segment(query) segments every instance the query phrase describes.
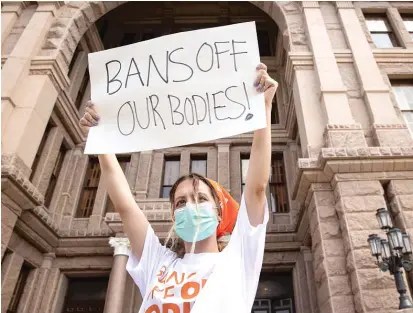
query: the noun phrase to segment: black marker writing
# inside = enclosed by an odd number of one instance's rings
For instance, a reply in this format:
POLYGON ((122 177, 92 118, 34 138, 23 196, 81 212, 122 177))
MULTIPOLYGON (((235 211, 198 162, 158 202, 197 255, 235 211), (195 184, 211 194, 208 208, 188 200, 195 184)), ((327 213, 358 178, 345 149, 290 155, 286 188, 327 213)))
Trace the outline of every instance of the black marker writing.
POLYGON ((213 56, 214 54, 212 46, 205 42, 204 42, 199 49, 196 56, 196 62, 199 69, 203 72, 207 72, 211 70, 214 64, 214 58, 213 56), (207 69, 206 70, 201 68, 200 63, 199 65, 200 53, 201 51, 204 46, 208 46, 210 49, 210 55, 211 63, 209 68, 207 69))
MULTIPOLYGON (((134 131, 135 127, 135 121, 133 117, 133 110, 129 100, 127 101, 119 108, 117 116, 117 124, 119 131, 122 135, 127 136, 131 134, 134 131), (132 128, 129 132, 125 132, 122 130, 119 121, 120 123, 120 115, 122 110, 125 106, 126 104, 129 108, 131 112, 132 120, 133 121, 132 128)), ((124 116, 128 116, 128 114, 123 114, 123 119, 124 117, 124 116)), ((127 107, 126 108, 127 110, 127 107)))
POLYGON ((241 54, 246 54, 249 52, 245 51, 239 52, 235 52, 235 44, 246 43, 246 41, 236 41, 232 40, 232 52, 233 53, 229 54, 233 56, 234 68, 236 72, 237 70, 237 68, 236 55, 241 54))
POLYGON ((221 51, 218 50, 218 44, 229 44, 229 41, 226 41, 222 42, 214 42, 215 50, 216 50, 215 52, 217 59, 217 66, 218 70, 220 68, 219 55, 219 54, 223 54, 224 53, 229 52, 229 50, 221 51))
MULTIPOLYGON (((149 97, 149 101, 151 105, 153 116, 155 126, 157 126, 155 114, 159 117, 162 123, 164 129, 166 129, 164 122, 161 115, 159 113, 156 109, 159 104, 159 97, 156 95, 152 95, 150 96, 149 97), (156 103, 154 107, 153 97, 156 101, 156 103)), ((148 97, 147 99, 147 104, 148 102, 148 97)))
POLYGON ((140 80, 141 85, 144 86, 144 83, 140 74, 139 68, 138 67, 134 59, 135 58, 131 58, 127 75, 125 83, 125 88, 127 88, 128 80, 130 76, 138 75, 138 76, 140 80), (136 71, 135 73, 131 73, 132 63, 136 71))
POLYGON ((114 94, 120 90, 122 86, 122 82, 116 78, 119 74, 121 70, 121 62, 117 60, 113 60, 111 61, 110 61, 105 64, 107 77, 107 93, 110 95, 114 94), (114 77, 110 78, 109 77, 109 64, 115 64, 113 63, 118 64, 119 68, 118 68, 117 72, 114 77), (118 87, 116 90, 112 91, 109 90, 109 84, 116 82, 118 83, 118 87))
POLYGON ((147 87, 149 87, 149 84, 151 76, 151 67, 152 63, 154 67, 160 78, 166 83, 168 83, 169 76, 168 69, 168 64, 169 64, 168 60, 168 56, 169 52, 167 50, 166 53, 166 62, 165 77, 161 74, 151 54, 149 57, 148 72, 147 83, 147 87))
POLYGON ((185 79, 175 80, 174 78, 173 82, 184 82, 188 80, 193 77, 194 72, 192 68, 192 67, 187 64, 180 62, 172 60, 172 54, 179 50, 183 50, 185 48, 178 48, 169 53, 168 60, 172 63, 181 65, 189 69, 190 71, 190 72, 189 76, 185 79))

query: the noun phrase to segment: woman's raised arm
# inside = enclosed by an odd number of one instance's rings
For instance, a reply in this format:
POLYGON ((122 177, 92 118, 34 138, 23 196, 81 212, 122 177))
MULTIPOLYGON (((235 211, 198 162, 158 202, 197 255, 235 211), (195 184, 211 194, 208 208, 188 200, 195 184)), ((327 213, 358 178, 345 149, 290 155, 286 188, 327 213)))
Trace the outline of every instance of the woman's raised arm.
MULTIPOLYGON (((120 215, 125 232, 128 236, 134 253, 140 260, 143 250, 147 231, 149 223, 146 217, 135 201, 130 189, 130 187, 121 167, 115 155, 111 154, 98 156, 101 169, 101 175, 110 198, 113 203, 116 210, 120 215)), ((85 134, 87 134, 89 128, 97 125, 99 120, 96 105, 89 102, 84 115, 80 120, 80 124, 85 134)))
POLYGON ((267 67, 261 63, 257 68, 258 75, 254 84, 259 92, 264 92, 266 116, 267 123, 266 127, 255 131, 254 134, 245 186, 245 192, 244 196, 246 204, 249 219, 252 226, 256 226, 262 223, 264 218, 265 200, 265 194, 270 172, 271 164, 271 117, 272 101, 278 86, 278 83, 270 77, 267 72, 267 67))

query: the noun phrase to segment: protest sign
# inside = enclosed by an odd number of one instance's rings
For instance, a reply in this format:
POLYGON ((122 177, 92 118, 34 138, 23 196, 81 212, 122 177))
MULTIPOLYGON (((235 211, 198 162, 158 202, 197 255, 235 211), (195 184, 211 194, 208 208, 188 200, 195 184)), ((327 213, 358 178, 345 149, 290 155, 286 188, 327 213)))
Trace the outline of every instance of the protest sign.
POLYGON ((264 99, 263 94, 256 91, 253 83, 257 75, 256 67, 260 61, 255 22, 244 23, 174 34, 126 46, 89 54, 89 68, 91 83, 91 100, 98 106, 101 119, 99 125, 90 130, 85 150, 86 154, 125 153, 166 148, 197 143, 231 136, 266 127, 264 99))

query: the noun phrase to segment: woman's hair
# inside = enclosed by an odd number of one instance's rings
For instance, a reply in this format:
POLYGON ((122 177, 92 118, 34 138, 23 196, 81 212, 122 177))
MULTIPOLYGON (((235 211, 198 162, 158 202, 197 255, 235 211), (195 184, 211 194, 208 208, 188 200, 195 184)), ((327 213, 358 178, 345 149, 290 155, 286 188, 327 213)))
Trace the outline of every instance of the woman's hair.
MULTIPOLYGON (((174 221, 175 201, 175 194, 178 187, 181 182, 188 180, 192 180, 195 194, 197 196, 199 183, 201 181, 207 185, 210 191, 215 203, 215 205, 218 211, 218 217, 220 221, 222 214, 222 209, 219 200, 218 196, 213 186, 208 179, 201 175, 194 173, 192 173, 187 175, 181 176, 174 184, 171 189, 169 194, 169 198, 171 206, 171 213, 173 224, 171 228, 165 241, 165 245, 170 246, 170 249, 176 253, 181 258, 185 255, 185 250, 184 241, 179 237, 177 235, 175 231, 174 221)), ((225 239, 228 236, 223 236, 223 238, 217 240, 218 248, 220 252, 225 248, 228 243, 225 239)), ((193 244, 192 251, 196 245, 193 244)), ((197 197, 194 198, 197 199, 197 197)))

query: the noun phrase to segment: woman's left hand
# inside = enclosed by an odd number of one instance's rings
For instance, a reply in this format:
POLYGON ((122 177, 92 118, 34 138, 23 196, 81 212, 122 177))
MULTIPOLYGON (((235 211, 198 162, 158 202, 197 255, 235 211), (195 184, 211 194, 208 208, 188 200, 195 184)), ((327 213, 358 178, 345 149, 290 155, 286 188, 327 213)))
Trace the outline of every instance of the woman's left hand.
POLYGON ((270 109, 272 108, 272 101, 274 97, 276 91, 278 87, 278 83, 268 75, 267 71, 267 67, 265 64, 261 63, 257 66, 256 70, 258 71, 258 75, 254 83, 254 85, 257 89, 258 92, 264 92, 265 102, 266 107, 270 109))

